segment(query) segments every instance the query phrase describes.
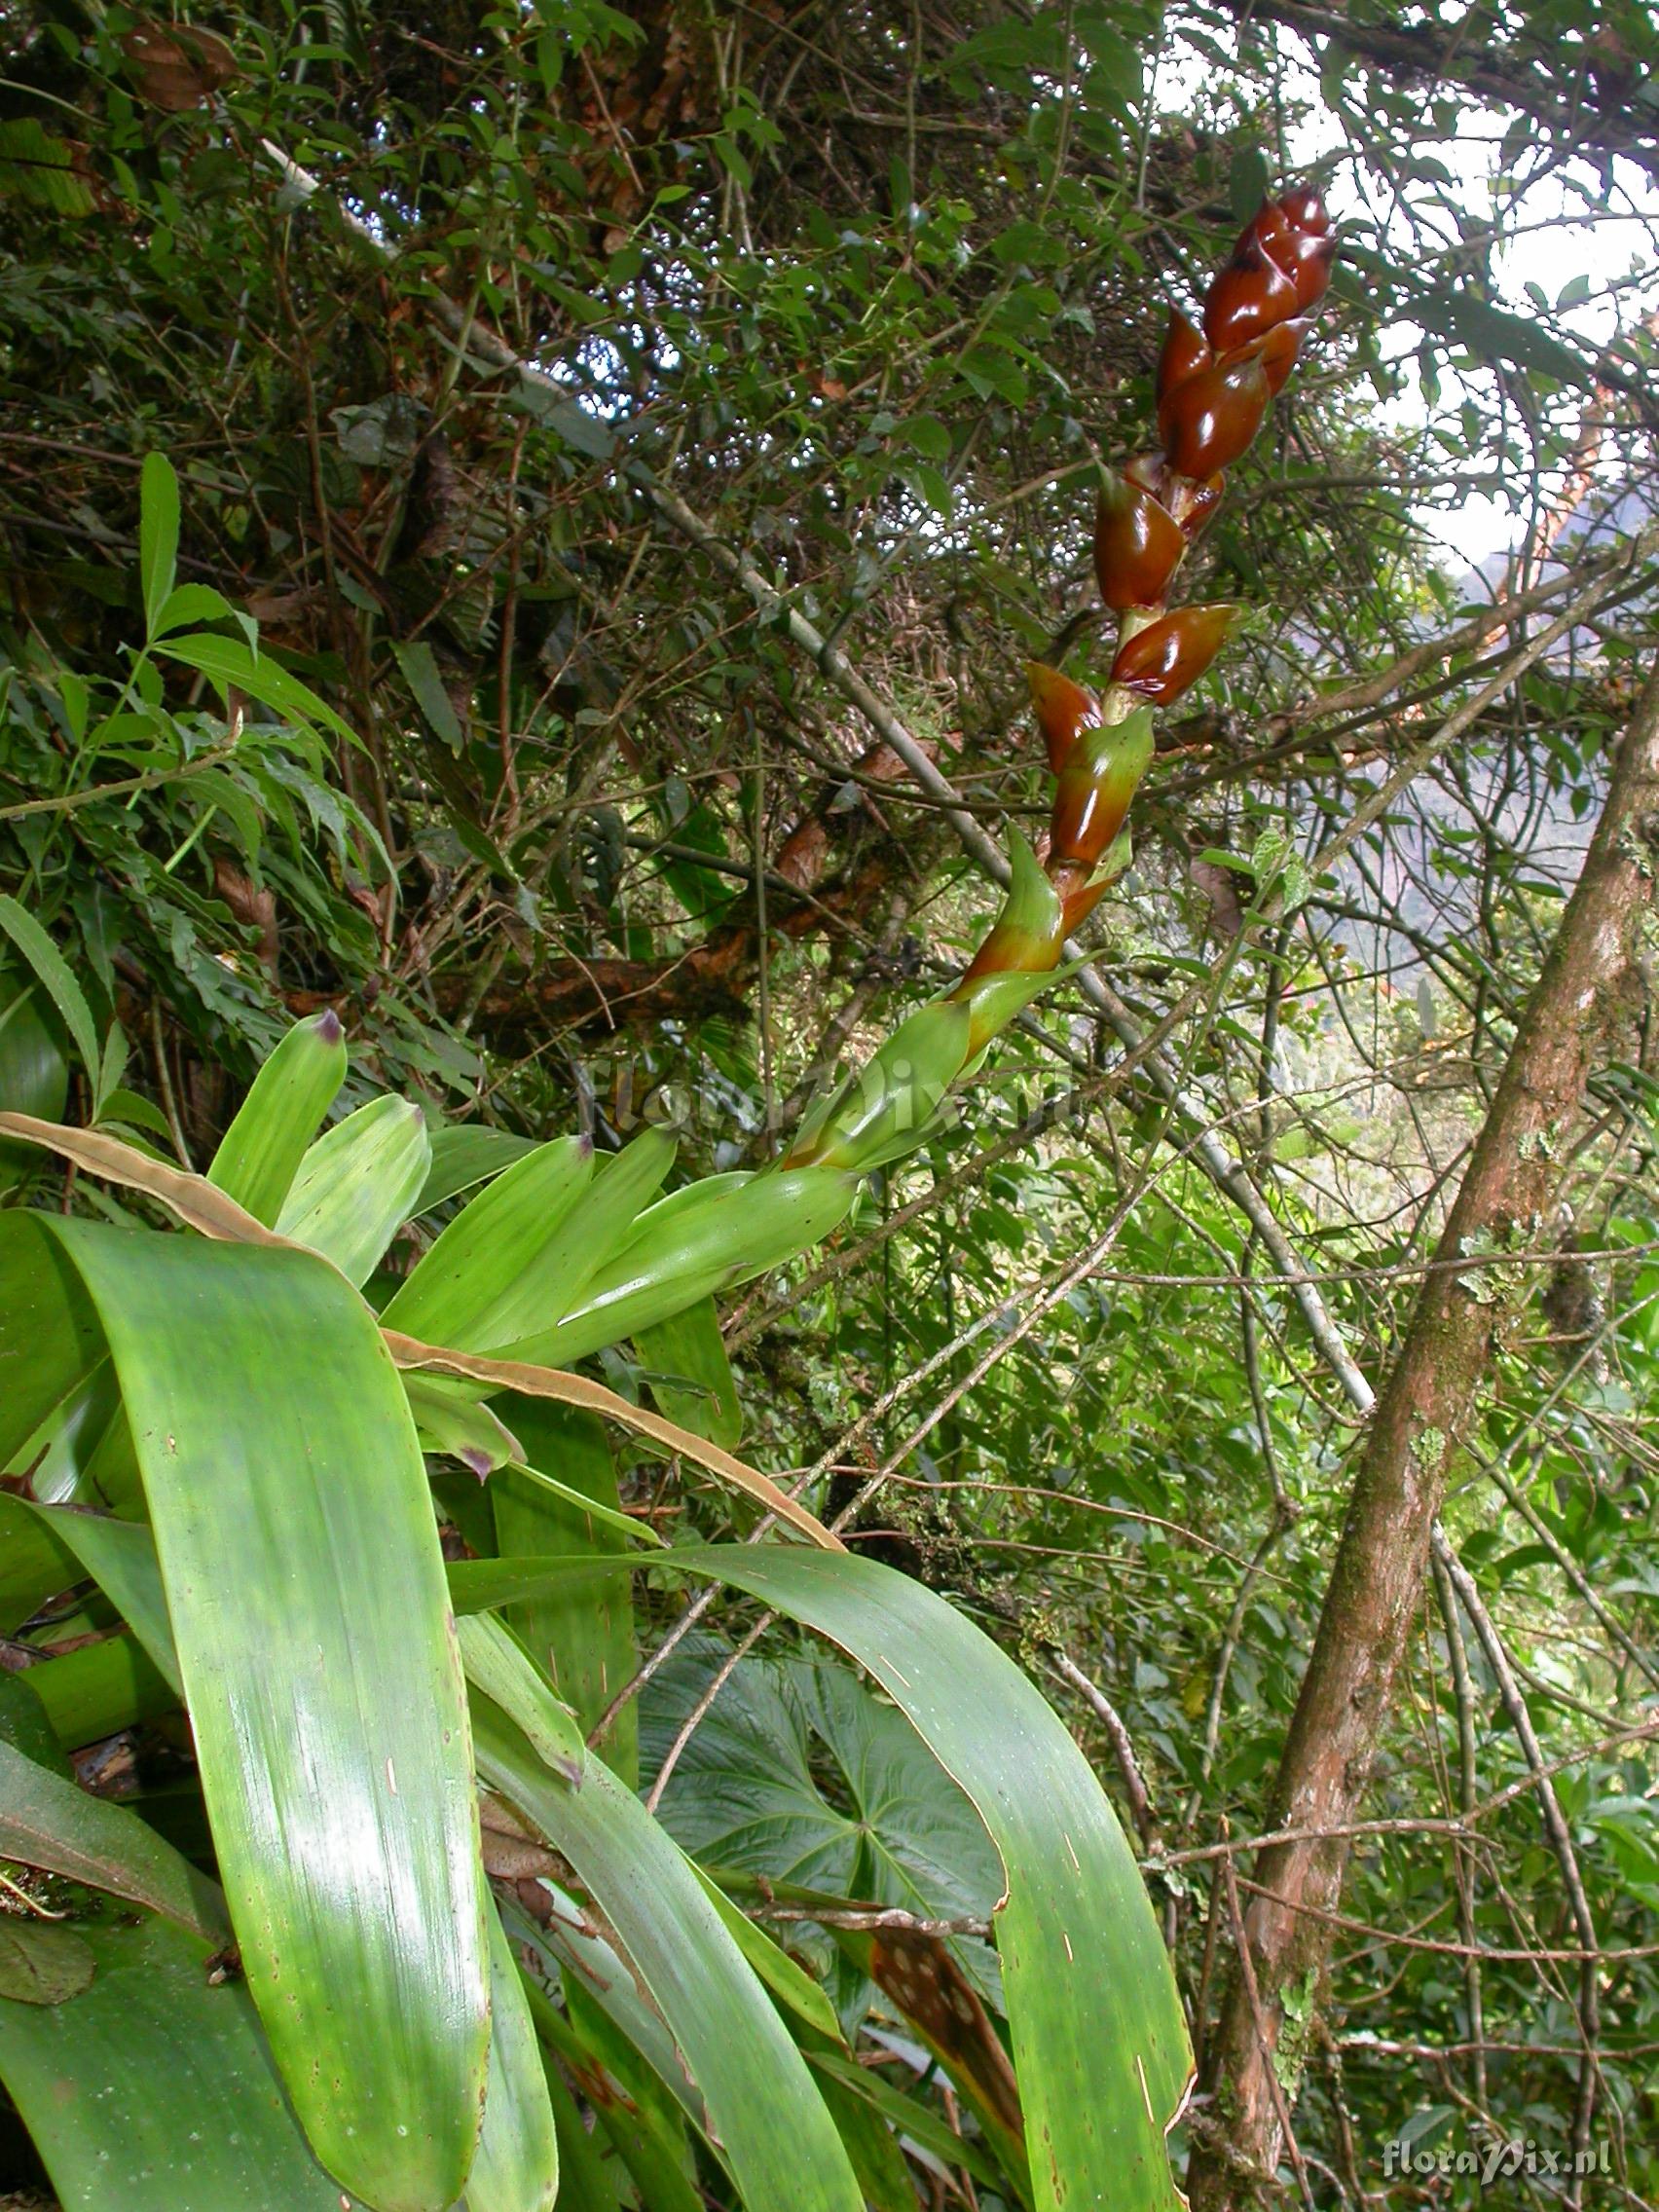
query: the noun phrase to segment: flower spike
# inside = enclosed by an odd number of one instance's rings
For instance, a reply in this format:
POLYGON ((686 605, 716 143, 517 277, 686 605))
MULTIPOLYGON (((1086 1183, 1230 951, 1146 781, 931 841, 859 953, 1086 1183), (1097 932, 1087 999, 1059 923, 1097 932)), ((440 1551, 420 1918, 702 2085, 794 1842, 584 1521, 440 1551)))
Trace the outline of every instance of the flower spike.
POLYGON ((1201 327, 1172 313, 1158 364, 1156 387, 1161 452, 1137 455, 1105 480, 1097 504, 1091 552, 1100 597, 1120 622, 1109 684, 1099 695, 1041 661, 1026 663, 1033 705, 1056 784, 1045 852, 1015 836, 1005 904, 956 986, 911 1014, 861 1071, 812 1116, 784 1160, 823 1181, 827 1204, 837 1199, 841 1183, 902 1159, 936 1126, 948 1090, 974 1071, 992 1040, 1039 991, 1063 956, 1066 941, 1131 860, 1126 819, 1133 794, 1154 756, 1153 709, 1172 703, 1204 674, 1244 610, 1229 603, 1167 608, 1167 594, 1180 564, 1223 497, 1225 471, 1246 451, 1294 366, 1338 250, 1332 224, 1317 192, 1298 187, 1260 206, 1204 296, 1201 327))

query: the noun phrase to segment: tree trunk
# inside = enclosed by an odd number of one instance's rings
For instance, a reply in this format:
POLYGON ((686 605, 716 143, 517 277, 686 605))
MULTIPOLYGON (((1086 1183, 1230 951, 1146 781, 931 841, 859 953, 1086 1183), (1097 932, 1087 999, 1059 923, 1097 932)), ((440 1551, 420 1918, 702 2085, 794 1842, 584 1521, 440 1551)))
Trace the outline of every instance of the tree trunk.
POLYGON ((1458 1437, 1476 1402, 1507 1294, 1492 1255, 1536 1242, 1562 1172, 1567 1125, 1577 1111, 1599 1046, 1617 1017, 1659 859, 1659 670, 1637 705, 1614 764, 1602 819, 1518 1033, 1397 1356, 1377 1404, 1275 1785, 1270 1824, 1298 1835, 1260 1854, 1244 1928, 1254 1973, 1234 1972, 1209 2047, 1189 2186, 1194 2212, 1221 2212, 1261 2199, 1285 2150, 1281 2114, 1294 2102, 1300 2051, 1335 1932, 1325 1918, 1339 1904, 1348 1847, 1337 1832, 1358 1816, 1398 1667, 1422 1593, 1432 1534, 1458 1437))

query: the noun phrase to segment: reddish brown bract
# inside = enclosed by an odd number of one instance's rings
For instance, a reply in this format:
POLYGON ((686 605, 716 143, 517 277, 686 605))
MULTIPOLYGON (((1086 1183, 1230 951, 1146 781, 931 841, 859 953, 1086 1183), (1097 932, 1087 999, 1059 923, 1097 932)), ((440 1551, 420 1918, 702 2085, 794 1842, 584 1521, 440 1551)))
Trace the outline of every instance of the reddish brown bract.
POLYGON ((1292 276, 1257 239, 1253 225, 1232 260, 1212 281, 1204 306, 1204 334, 1218 352, 1225 353, 1259 337, 1295 314, 1298 303, 1297 288, 1292 276))
POLYGON ((1179 311, 1172 311, 1169 325, 1160 358, 1157 377, 1157 395, 1161 409, 1167 396, 1198 372, 1209 366, 1213 359, 1212 350, 1199 331, 1179 311))
POLYGON ((1167 705, 1203 675, 1242 612, 1241 606, 1220 603, 1182 608, 1164 616, 1127 641, 1120 649, 1112 673, 1112 681, 1156 706, 1167 705))
POLYGON ((1093 540, 1094 569, 1103 604, 1115 611, 1161 604, 1187 546, 1186 535, 1165 507, 1149 490, 1113 476, 1099 494, 1093 540))
POLYGON ((1272 397, 1272 387, 1260 360, 1249 356, 1217 363, 1188 379, 1167 397, 1159 414, 1170 465, 1182 476, 1204 479, 1228 467, 1246 451, 1260 427, 1272 397))

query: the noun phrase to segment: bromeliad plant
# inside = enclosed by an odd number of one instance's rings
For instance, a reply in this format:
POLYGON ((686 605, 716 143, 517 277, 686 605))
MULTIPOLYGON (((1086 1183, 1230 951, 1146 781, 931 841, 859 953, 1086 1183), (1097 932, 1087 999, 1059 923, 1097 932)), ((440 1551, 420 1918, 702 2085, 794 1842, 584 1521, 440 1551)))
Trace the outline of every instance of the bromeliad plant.
MULTIPOLYGON (((656 1129, 604 1160, 575 1137, 532 1146, 489 1130, 429 1128, 411 1103, 377 1096, 324 1127, 349 1073, 341 1024, 328 1014, 293 1028, 266 1063, 203 1177, 166 1164, 134 1131, 0 1114, 0 1139, 55 1154, 99 1188, 98 1219, 18 1204, 0 1217, 0 1632, 41 1662, 0 1677, 0 1854, 15 1910, 0 1925, 0 2074, 64 2202, 91 2212, 448 2212, 611 2206, 630 2189, 650 2212, 719 2201, 762 2212, 849 2212, 914 2201, 902 2141, 974 2173, 982 2203, 1175 2212, 1165 2139, 1191 2071, 1181 2005, 1137 1867, 1092 1772, 1025 1675, 936 1594, 843 1548, 802 1504, 734 1455, 739 1416, 712 1302, 830 1233, 869 1173, 921 1141, 946 1094, 1054 971, 1067 937, 1125 862, 1124 815, 1152 750, 1150 712, 1195 681, 1225 634, 1231 609, 1163 610, 1171 577, 1293 356, 1331 256, 1318 203, 1301 193, 1259 214, 1205 304, 1205 337, 1177 321, 1159 377, 1165 453, 1131 465, 1101 501, 1095 565, 1122 630, 1111 683, 1097 699, 1054 670, 1032 671, 1057 789, 1046 852, 1016 846, 1008 903, 959 984, 914 1015, 767 1172, 715 1176, 664 1194, 676 1146, 656 1129), (643 1568, 726 1585, 820 1633, 881 1689, 821 1662, 823 1725, 873 1741, 903 1714, 960 1851, 956 1879, 991 1922, 997 1972, 936 1936, 847 1931, 837 1938, 949 2073, 975 2120, 966 2137, 861 2065, 827 1990, 740 1908, 754 1884, 714 1846, 699 1863, 674 1837, 732 1824, 658 1821, 634 1791, 632 1575, 643 1568), (607 1433, 620 1427, 765 1508, 777 1541, 667 1548, 622 1508, 607 1433), (181 1783, 128 1806, 86 1789, 69 1758, 142 1718, 173 1743, 181 1783), (629 1340, 664 1410, 652 1414, 571 1368, 629 1340), (184 1233, 158 1233, 133 1203, 168 1208, 184 1233), (401 1276, 385 1265, 400 1237, 421 1255, 401 1276)), ((110 1094, 86 1001, 42 931, 14 914, 7 930, 86 1059, 94 1101, 110 1094)), ((891 1896, 867 1870, 855 1897, 775 1882, 768 1893, 826 1913, 891 1896)))

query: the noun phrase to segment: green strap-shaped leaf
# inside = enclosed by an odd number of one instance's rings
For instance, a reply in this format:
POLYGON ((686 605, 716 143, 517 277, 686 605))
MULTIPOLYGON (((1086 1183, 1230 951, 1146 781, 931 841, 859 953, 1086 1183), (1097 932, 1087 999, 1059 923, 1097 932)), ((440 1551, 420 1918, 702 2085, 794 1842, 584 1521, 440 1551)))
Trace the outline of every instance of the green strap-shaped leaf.
POLYGON ((420 1110, 407 1100, 383 1095, 348 1116, 307 1150, 277 1217, 276 1232, 324 1255, 355 1285, 365 1281, 418 1198, 429 1163, 429 1144, 420 1110))
POLYGON ((742 1440, 743 1413, 721 1335, 715 1302, 712 1295, 671 1317, 635 1332, 636 1350, 649 1377, 652 1393, 663 1416, 730 1450, 742 1440))
POLYGON ((275 1226, 305 1155, 346 1077, 348 1057, 339 1016, 329 1010, 291 1028, 264 1062, 218 1148, 206 1177, 268 1228, 275 1226))
POLYGON ((409 1372, 400 1377, 424 1448, 460 1459, 481 1482, 496 1469, 523 1460, 523 1446, 493 1411, 468 1391, 475 1387, 454 1380, 409 1372))
POLYGON ((383 1324, 430 1343, 482 1352, 511 1342, 557 1315, 571 1299, 572 1239, 563 1234, 593 1177, 593 1153, 590 1141, 572 1137, 546 1144, 507 1168, 463 1208, 425 1254, 384 1309, 383 1324))
POLYGON ((653 1198, 675 1159, 676 1141, 666 1131, 652 1127, 643 1131, 619 1154, 596 1162, 593 1177, 578 1204, 564 1222, 559 1235, 539 1257, 538 1278, 557 1288, 546 1310, 529 1319, 519 1337, 511 1341, 515 1358, 538 1363, 561 1339, 562 1317, 576 1306, 593 1276, 634 1234, 639 1217, 653 1198))
POLYGON ((564 2046, 595 2110, 597 2120, 628 2172, 645 2212, 704 2212, 706 2200, 696 2186, 696 2160, 691 2132, 680 2104, 626 2030, 591 1987, 567 1971, 562 1981, 569 2033, 564 2046))
MULTIPOLYGON (((55 1037, 44 1019, 31 992, 14 996, 15 977, 0 981, 0 1109, 55 1120, 61 1116, 67 1100, 68 1065, 55 1037)), ((0 1192, 6 1191, 42 1164, 37 1154, 13 1143, 0 1143, 0 1192)))
POLYGON ((74 1042, 90 1082, 96 1083, 100 1061, 95 1028, 90 1009, 74 974, 41 924, 10 895, 0 895, 0 930, 6 933, 50 994, 74 1042))
POLYGON ((120 1612, 159 1671, 182 1697, 182 1682, 153 1534, 148 1526, 97 1514, 38 1506, 32 1512, 67 1546, 120 1612))
MULTIPOLYGON (((542 1589, 512 1607, 506 1617, 586 1731, 592 1728, 638 1665, 631 1588, 625 1578, 589 1579, 558 1589, 542 1589)), ((604 1518, 509 1472, 491 1483, 498 1552, 503 1562, 521 1555, 622 1553, 627 1541, 604 1518)), ((615 1512, 620 1500, 614 1463, 603 1424, 595 1417, 542 1401, 516 1398, 498 1402, 523 1438, 531 1463, 588 1496, 606 1513, 615 1512)), ((619 1715, 605 1748, 611 1765, 632 1786, 638 1775, 637 1709, 632 1700, 619 1715)))
POLYGON ((425 1182, 413 1210, 420 1215, 478 1183, 496 1175, 535 1148, 532 1140, 482 1124, 442 1125, 430 1131, 431 1161, 425 1182))
POLYGON ((173 590, 180 525, 180 496, 176 472, 166 456, 155 451, 144 458, 140 477, 140 518, 139 535, 140 568, 147 632, 155 635, 160 611, 173 590))
POLYGON ((1163 2139, 1185 2094, 1192 2068, 1184 2019, 1167 1953, 1131 1852, 1094 1775, 1060 1720, 1019 1669, 953 1607, 910 1578, 863 1558, 774 1545, 701 1547, 674 1552, 675 1565, 713 1574, 826 1635, 862 1663, 900 1707, 977 1809, 1003 1859, 1009 1888, 995 1922, 1038 2212, 1109 2205, 1116 2212, 1181 2212, 1163 2139))
POLYGON ((793 2042, 682 1854, 638 1801, 584 1746, 574 1723, 501 1625, 474 1617, 459 1624, 469 1675, 491 1685, 473 1693, 478 1773, 565 1856, 600 1906, 677 2041, 706 2115, 706 2131, 727 2161, 748 2212, 860 2212, 861 2198, 847 2157, 793 2042), (556 1754, 559 1772, 538 1754, 526 1731, 527 1722, 556 1754), (579 1787, 568 1778, 579 1759, 579 1787))
POLYGON ((28 1686, 43 1707, 57 1742, 67 1750, 98 1742, 118 1731, 178 1709, 179 1697, 133 1636, 120 1635, 84 1646, 28 1669, 28 1686))
MULTIPOLYGON (((979 2145, 965 2141, 948 2126, 937 2111, 892 2083, 873 2068, 866 2067, 836 2049, 814 2046, 807 2050, 808 2059, 816 2074, 842 2086, 850 2098, 877 2116, 899 2133, 908 2137, 947 2164, 957 2164, 990 2189, 1002 2187, 997 2164, 979 2145)), ((831 2104, 839 2114, 844 2108, 831 2104)))
POLYGON ((59 1415, 107 1352, 97 1315, 73 1267, 50 1232, 46 1215, 18 1210, 7 1212, 0 1243, 0 1469, 13 1471, 25 1448, 59 1415))
POLYGON ((95 1300, 118 1370, 148 1498, 221 1873, 251 1989, 301 2121, 323 2164, 381 2212, 440 2212, 460 2195, 476 2147, 488 2033, 484 1903, 462 1688, 424 1472, 401 1386, 368 1310, 334 1271, 301 1252, 52 1222, 95 1300))
POLYGON ((29 1504, 9 1493, 0 1493, 0 1635, 9 1635, 35 1612, 43 1601, 80 1579, 82 1570, 75 1555, 53 1530, 39 1525, 29 1504))
POLYGON ((76 1931, 95 1956, 92 1986, 64 2006, 40 2007, 0 2000, 0 2072, 64 2205, 89 2212, 342 2212, 342 2191, 316 2165, 284 2100, 246 1988, 233 1980, 210 1985, 206 1969, 213 1946, 153 1917, 136 1926, 89 1921, 76 1931))
POLYGON ((150 1907, 209 1943, 222 1945, 231 1938, 223 1899, 215 1886, 131 1811, 89 1794, 75 1783, 53 1772, 0 1740, 0 1858, 43 1869, 150 1907))
POLYGON ((483 2127, 466 2189, 465 2212, 550 2212, 559 2191, 559 2162, 555 2125, 534 2022, 511 1949, 492 1903, 488 1916, 491 1980, 492 2031, 483 2127))
POLYGON ((625 1245, 591 1280, 581 1300, 533 1352, 526 1343, 507 1347, 513 1359, 556 1359, 566 1365, 677 1313, 710 1296, 770 1270, 819 1242, 846 1216, 858 1194, 858 1177, 828 1166, 810 1166, 756 1176, 711 1176, 662 1199, 641 1216, 625 1245))
MULTIPOLYGON (((549 2048, 542 2061, 556 2128, 560 2159, 559 2212, 615 2212, 619 2199, 600 2141, 589 2134, 580 2111, 549 2048)), ((531 1985, 525 1992, 539 2035, 543 2024, 563 2020, 539 1990, 531 1985)))
POLYGON ((255 653, 244 641, 204 633, 190 633, 156 643, 154 649, 203 673, 224 691, 236 688, 288 719, 326 728, 354 744, 360 742, 349 723, 309 687, 266 652, 255 653))

